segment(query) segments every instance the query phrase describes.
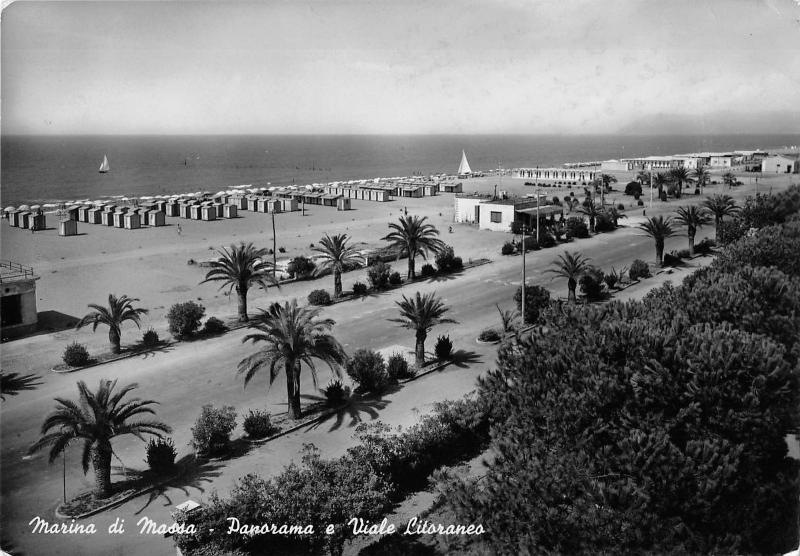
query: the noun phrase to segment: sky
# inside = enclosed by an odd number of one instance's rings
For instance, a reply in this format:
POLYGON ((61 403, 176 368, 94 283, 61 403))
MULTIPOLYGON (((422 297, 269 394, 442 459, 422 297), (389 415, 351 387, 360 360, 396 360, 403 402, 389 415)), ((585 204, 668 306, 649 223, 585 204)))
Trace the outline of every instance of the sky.
POLYGON ((255 2, 15 2, 4 7, 0 32, 0 124, 3 134, 334 134, 609 133, 656 114, 702 117, 713 112, 772 111, 800 120, 800 0, 643 0, 321 1, 300 0, 255 2))

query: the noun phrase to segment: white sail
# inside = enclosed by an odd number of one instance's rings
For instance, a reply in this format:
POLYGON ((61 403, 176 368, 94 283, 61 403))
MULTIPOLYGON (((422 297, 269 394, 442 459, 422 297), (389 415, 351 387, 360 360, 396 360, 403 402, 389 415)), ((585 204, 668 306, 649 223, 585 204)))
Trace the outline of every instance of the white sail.
POLYGON ((105 173, 110 171, 110 166, 106 155, 105 154, 101 165, 99 169, 100 174, 101 173, 105 173))
POLYGON ((462 150, 462 157, 458 172, 459 175, 463 175, 470 174, 471 170, 464 150, 462 150))

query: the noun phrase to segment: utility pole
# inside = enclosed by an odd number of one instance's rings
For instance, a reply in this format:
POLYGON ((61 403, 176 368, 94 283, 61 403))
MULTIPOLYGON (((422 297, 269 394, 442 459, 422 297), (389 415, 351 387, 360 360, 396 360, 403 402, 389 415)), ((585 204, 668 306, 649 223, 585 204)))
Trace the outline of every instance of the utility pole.
POLYGON ((537 201, 536 224, 536 240, 538 245, 540 237, 540 191, 537 185, 536 196, 537 201))
POLYGON ((62 451, 63 469, 63 497, 64 503, 65 505, 67 501, 66 494, 66 448, 62 451))
POLYGON ((523 222, 522 229, 522 274, 521 297, 521 310, 522 322, 525 323, 526 288, 526 250, 525 237, 526 227, 523 222))
POLYGON ((651 208, 652 210, 653 196, 653 179, 652 164, 650 167, 650 199, 649 208, 651 208))
POLYGON ((277 266, 276 261, 277 253, 276 236, 275 217, 275 213, 273 209, 272 216, 273 242, 273 270, 272 268, 273 279, 276 279, 276 268, 277 266))

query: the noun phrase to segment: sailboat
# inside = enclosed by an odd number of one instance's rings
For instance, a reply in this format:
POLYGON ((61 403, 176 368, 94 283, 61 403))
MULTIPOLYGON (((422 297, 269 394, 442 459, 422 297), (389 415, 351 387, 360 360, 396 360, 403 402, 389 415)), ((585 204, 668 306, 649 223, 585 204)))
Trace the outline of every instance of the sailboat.
POLYGON ((462 150, 462 157, 458 171, 458 176, 464 176, 468 175, 472 173, 464 150, 462 150))
POLYGON ((104 157, 99 169, 99 173, 106 173, 110 171, 110 166, 106 155, 104 155, 104 157))

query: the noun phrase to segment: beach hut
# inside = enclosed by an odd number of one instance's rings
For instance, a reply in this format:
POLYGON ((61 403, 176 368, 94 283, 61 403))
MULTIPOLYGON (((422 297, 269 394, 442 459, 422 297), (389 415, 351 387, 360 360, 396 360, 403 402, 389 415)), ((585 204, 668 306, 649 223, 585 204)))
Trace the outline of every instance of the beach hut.
POLYGON ((259 198, 257 201, 257 210, 258 212, 267 213, 268 211, 268 205, 271 200, 270 198, 259 198))
POLYGON ((194 204, 195 205, 189 205, 189 217, 194 220, 201 220, 201 212, 202 206, 194 204))
POLYGON ((177 200, 172 200, 166 203, 165 210, 165 215, 172 217, 177 217, 181 216, 180 208, 181 206, 177 200))
POLYGON ((73 220, 61 220, 59 223, 59 236, 72 236, 77 235, 77 221, 73 220))
POLYGON ((147 212, 147 222, 149 226, 158 227, 165 225, 165 213, 161 211, 156 210, 152 210, 147 212))
POLYGON ((141 226, 141 218, 139 213, 135 212, 131 212, 124 215, 124 229, 139 229, 141 226))
POLYGON ((114 224, 113 213, 106 210, 101 211, 101 224, 105 226, 113 226, 114 224))
POLYGON ((28 211, 21 211, 19 215, 19 221, 18 225, 20 228, 27 229, 31 226, 31 213, 28 211))
POLYGON ((228 204, 223 206, 223 217, 228 219, 233 218, 238 218, 238 208, 236 205, 228 204))
POLYGON ((216 216, 219 218, 223 218, 224 216, 224 208, 226 205, 219 203, 214 203, 213 206, 216 212, 216 216))
POLYGON ((112 223, 113 227, 120 228, 125 228, 125 219, 126 213, 121 211, 115 211, 112 215, 112 223))
POLYGON ((29 222, 29 228, 35 231, 43 230, 46 229, 46 216, 41 210, 34 213, 32 213, 29 222))
POLYGON ((270 199, 267 204, 267 212, 272 213, 280 213, 282 206, 282 200, 276 199, 270 199))
POLYGON ((17 209, 9 213, 9 222, 11 226, 15 227, 19 227, 20 223, 20 216, 23 211, 17 209))
POLYGON ((346 197, 337 197, 336 204, 337 210, 342 211, 347 210, 351 210, 351 199, 346 197))
POLYGON ((77 205, 71 205, 65 209, 64 213, 67 218, 71 220, 79 220, 79 212, 81 207, 77 205))
POLYGON ((91 206, 81 206, 78 210, 78 216, 77 220, 79 221, 89 223, 89 210, 91 210, 91 206))
POLYGON ((280 200, 281 206, 281 212, 289 212, 298 210, 298 203, 296 198, 285 198, 280 200))
POLYGON ((337 202, 338 196, 325 194, 320 197, 323 205, 324 206, 337 207, 337 202))
POLYGON ((205 204, 200 207, 200 218, 205 221, 215 220, 217 216, 216 208, 213 203, 211 204, 205 204))
POLYGON ((87 222, 93 224, 102 224, 102 214, 103 212, 101 208, 90 208, 87 212, 87 222))
POLYGON ((190 207, 192 205, 189 205, 185 203, 182 203, 178 205, 179 211, 179 217, 187 219, 191 218, 190 207))
POLYGON ((424 196, 433 196, 437 195, 438 191, 438 185, 434 184, 426 184, 422 186, 423 188, 423 192, 424 196))
POLYGON ((247 210, 247 200, 244 196, 240 195, 233 195, 228 199, 228 204, 237 208, 237 214, 239 210, 247 210))
POLYGON ((253 195, 249 195, 246 199, 246 209, 254 212, 258 210, 258 197, 257 197, 253 195))

